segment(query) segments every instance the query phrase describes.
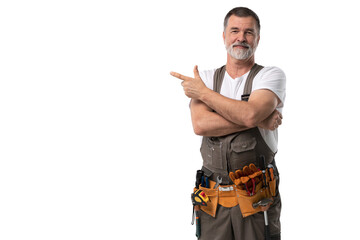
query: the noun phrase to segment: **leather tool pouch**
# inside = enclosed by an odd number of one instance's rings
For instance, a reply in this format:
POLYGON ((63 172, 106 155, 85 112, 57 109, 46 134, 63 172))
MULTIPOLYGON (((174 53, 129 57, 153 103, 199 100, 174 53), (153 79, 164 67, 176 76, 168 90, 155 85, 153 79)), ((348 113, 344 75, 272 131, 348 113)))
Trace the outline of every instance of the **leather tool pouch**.
POLYGON ((256 185, 255 190, 255 194, 251 196, 249 196, 247 191, 242 186, 236 185, 236 194, 239 205, 242 215, 244 218, 248 216, 252 215, 262 210, 258 207, 254 209, 253 207, 253 203, 255 203, 265 198, 271 198, 275 196, 276 190, 276 180, 275 176, 274 179, 270 180, 269 176, 268 171, 268 169, 266 175, 268 186, 266 189, 263 185, 263 182, 260 182, 256 185))
MULTIPOLYGON (((221 205, 228 208, 234 207, 238 205, 238 201, 236 195, 235 185, 222 185, 214 189, 216 182, 210 180, 210 187, 208 188, 202 187, 200 184, 199 189, 200 189, 208 196, 209 200, 207 203, 207 206, 200 206, 201 210, 213 217, 217 216, 216 215, 217 205, 221 205), (220 190, 221 187, 224 190, 220 190)), ((194 191, 198 190, 194 187, 194 191)))
MULTIPOLYGON (((218 189, 213 189, 214 185, 215 187, 215 182, 211 181, 210 182, 210 188, 206 188, 201 186, 199 186, 199 190, 200 189, 208 196, 209 200, 207 203, 207 206, 200 206, 201 210, 213 217, 215 217, 219 199, 218 189)), ((198 188, 194 188, 194 191, 198 190, 196 189, 198 188)))

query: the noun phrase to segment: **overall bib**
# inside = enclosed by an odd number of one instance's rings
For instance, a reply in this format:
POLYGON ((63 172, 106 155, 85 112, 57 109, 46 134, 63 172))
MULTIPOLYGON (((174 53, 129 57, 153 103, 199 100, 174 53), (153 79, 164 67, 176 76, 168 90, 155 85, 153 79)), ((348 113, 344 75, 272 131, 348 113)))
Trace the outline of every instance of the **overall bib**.
MULTIPOLYGON (((274 158, 275 154, 267 145, 257 127, 220 137, 203 137, 200 150, 203 160, 203 167, 204 175, 214 182, 218 176, 222 178, 222 185, 229 185, 233 184, 229 176, 229 172, 234 172, 252 163, 258 168, 260 168, 260 155, 265 156, 266 165, 271 163, 274 167, 277 180, 276 185, 276 194, 274 198, 274 202, 268 211, 270 232, 273 239, 280 239, 280 220, 281 202, 278 190, 279 174, 276 167, 274 158)), ((264 239, 264 217, 262 212, 256 213, 250 216, 243 217, 238 205, 234 206, 237 202, 229 206, 228 204, 222 204, 221 199, 216 199, 216 206, 213 214, 201 211, 202 231, 201 240, 229 240, 233 239, 240 240, 260 240, 264 239)), ((246 80, 244 90, 242 97, 242 101, 248 100, 252 90, 252 83, 255 76, 263 67, 255 64, 252 68, 246 80)), ((224 66, 216 70, 214 77, 214 91, 220 93, 222 83, 226 70, 224 66)))

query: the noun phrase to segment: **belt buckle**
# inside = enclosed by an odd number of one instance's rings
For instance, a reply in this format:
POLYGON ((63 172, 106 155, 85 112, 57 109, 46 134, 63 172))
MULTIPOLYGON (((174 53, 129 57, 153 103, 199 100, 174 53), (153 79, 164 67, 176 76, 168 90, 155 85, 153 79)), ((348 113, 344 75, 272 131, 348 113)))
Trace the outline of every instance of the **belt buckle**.
POLYGON ((233 189, 234 191, 233 186, 229 186, 227 187, 219 187, 219 191, 233 191, 233 189))

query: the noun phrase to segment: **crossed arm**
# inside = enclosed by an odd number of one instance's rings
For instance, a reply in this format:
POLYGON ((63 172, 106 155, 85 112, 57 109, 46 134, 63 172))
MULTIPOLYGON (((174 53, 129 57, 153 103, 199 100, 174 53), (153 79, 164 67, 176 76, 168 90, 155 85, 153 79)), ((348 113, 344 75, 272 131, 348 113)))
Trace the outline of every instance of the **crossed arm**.
POLYGON ((203 136, 221 136, 245 130, 247 129, 247 127, 238 125, 226 119, 217 113, 215 112, 204 103, 196 99, 192 99, 190 104, 191 114, 192 123, 195 134, 203 136))
MULTIPOLYGON (((255 126, 248 126, 237 124, 226 119, 219 114, 215 112, 204 103, 199 100, 192 99, 190 104, 191 110, 191 115, 193 127, 195 134, 203 136, 222 136, 237 132, 243 131, 250 128, 255 126)), ((282 115, 275 109, 266 119, 255 125, 262 128, 270 130, 275 130, 282 122, 282 115)))
POLYGON ((253 91, 248 102, 231 99, 221 95, 207 88, 200 77, 196 65, 194 71, 195 78, 187 77, 177 73, 172 72, 171 75, 183 80, 182 85, 187 96, 192 98, 190 106, 192 122, 195 134, 205 136, 221 136, 245 130, 256 126, 274 131, 281 124, 282 115, 275 109, 280 100, 272 91, 264 89, 253 91))

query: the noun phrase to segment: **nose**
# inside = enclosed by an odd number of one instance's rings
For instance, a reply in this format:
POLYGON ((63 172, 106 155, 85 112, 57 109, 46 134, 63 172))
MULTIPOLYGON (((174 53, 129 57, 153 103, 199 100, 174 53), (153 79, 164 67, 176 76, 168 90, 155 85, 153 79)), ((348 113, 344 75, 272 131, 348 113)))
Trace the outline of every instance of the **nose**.
POLYGON ((241 32, 240 31, 237 37, 237 41, 242 43, 245 42, 246 42, 245 33, 241 32))

